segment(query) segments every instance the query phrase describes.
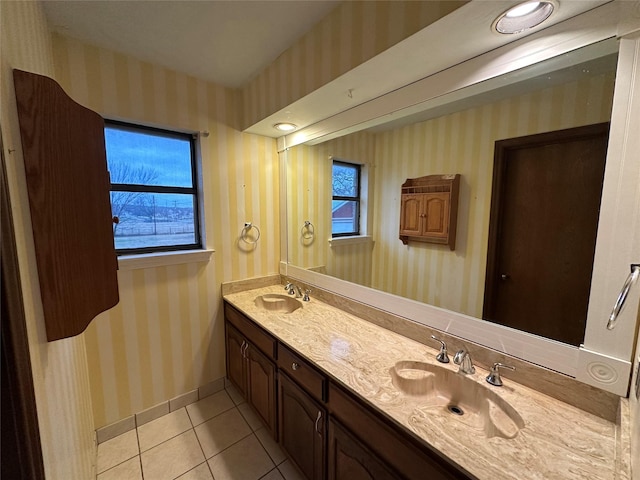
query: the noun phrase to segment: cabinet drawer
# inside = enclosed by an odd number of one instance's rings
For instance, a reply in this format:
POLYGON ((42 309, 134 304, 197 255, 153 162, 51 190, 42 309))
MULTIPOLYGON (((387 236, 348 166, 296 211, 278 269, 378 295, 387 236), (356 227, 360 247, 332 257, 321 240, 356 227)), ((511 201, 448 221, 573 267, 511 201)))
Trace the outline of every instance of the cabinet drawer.
POLYGON ((245 337, 265 354, 269 359, 274 360, 276 351, 276 340, 271 336, 233 307, 225 302, 225 318, 241 332, 245 337))
POLYGON ((326 400, 325 390, 326 386, 326 378, 298 355, 288 348, 281 344, 278 344, 278 367, 285 372, 309 393, 318 400, 322 401, 326 400))

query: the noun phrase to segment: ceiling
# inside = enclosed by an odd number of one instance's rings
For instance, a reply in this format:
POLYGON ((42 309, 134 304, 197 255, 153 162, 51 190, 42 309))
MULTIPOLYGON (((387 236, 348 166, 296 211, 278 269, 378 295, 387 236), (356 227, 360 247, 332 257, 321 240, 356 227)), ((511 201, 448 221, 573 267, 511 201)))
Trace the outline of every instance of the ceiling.
MULTIPOLYGON (((228 87, 241 88, 342 2, 325 0, 225 0, 43 0, 45 14, 53 31, 104 48, 116 51, 228 87)), ((473 0, 431 25, 291 104, 246 128, 246 132, 273 137, 283 135, 272 127, 276 122, 289 121, 300 127, 298 131, 313 129, 322 120, 373 100, 440 71, 593 9, 612 0, 558 0, 559 8, 545 24, 518 35, 499 35, 491 31, 490 25, 497 15, 523 0, 473 0), (442 40, 455 37, 455 42, 442 40), (424 48, 433 44, 438 48, 424 48)))
POLYGON ((306 1, 239 0, 223 1, 207 1, 175 0, 171 1, 111 0, 44 0, 43 5, 51 29, 59 34, 75 38, 96 46, 116 51, 225 86, 237 88, 243 86, 330 12, 341 2, 320 0, 306 1))

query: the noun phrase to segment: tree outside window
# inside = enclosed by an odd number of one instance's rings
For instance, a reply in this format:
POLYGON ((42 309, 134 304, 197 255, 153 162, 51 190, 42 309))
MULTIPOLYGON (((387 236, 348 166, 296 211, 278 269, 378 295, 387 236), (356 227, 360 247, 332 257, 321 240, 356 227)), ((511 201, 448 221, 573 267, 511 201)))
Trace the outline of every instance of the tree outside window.
POLYGON ((112 226, 117 254, 143 253, 201 248, 195 168, 195 141, 192 135, 144 127, 118 122, 107 121, 105 125, 105 139, 108 165, 111 179, 111 196, 112 214, 120 220, 112 226))
POLYGON ((343 162, 334 160, 333 165, 332 186, 333 190, 332 205, 332 237, 345 236, 360 235, 360 177, 361 169, 360 165, 343 162))

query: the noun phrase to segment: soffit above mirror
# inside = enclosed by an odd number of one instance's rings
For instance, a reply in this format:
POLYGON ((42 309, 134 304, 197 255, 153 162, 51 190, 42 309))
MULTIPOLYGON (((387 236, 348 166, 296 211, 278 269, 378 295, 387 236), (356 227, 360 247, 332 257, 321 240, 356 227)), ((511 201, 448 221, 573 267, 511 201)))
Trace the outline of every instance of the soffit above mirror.
MULTIPOLYGON (((542 25, 517 35, 501 35, 491 30, 492 21, 506 10, 519 2, 511 0, 486 2, 472 1, 408 38, 310 94, 248 128, 245 132, 278 138, 281 134, 272 126, 284 119, 309 130, 306 135, 313 136, 313 124, 327 118, 376 98, 484 53, 534 34, 542 29, 542 25), (424 48, 433 44, 438 48, 424 48)), ((561 2, 557 10, 544 24, 545 29, 607 3, 611 0, 573 0, 561 2)))

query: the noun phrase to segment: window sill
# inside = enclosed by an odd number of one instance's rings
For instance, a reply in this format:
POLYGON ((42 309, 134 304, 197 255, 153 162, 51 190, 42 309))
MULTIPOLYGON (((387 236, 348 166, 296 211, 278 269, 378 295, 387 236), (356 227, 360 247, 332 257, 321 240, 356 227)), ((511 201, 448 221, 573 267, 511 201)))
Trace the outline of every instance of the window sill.
POLYGON ((357 236, 353 236, 330 238, 329 241, 330 247, 349 245, 369 243, 373 243, 372 236, 368 235, 361 235, 357 236))
POLYGON ((193 250, 187 251, 165 252, 148 254, 130 255, 118 257, 118 266, 120 271, 150 268, 189 263, 208 262, 214 250, 210 249, 204 250, 193 250))

